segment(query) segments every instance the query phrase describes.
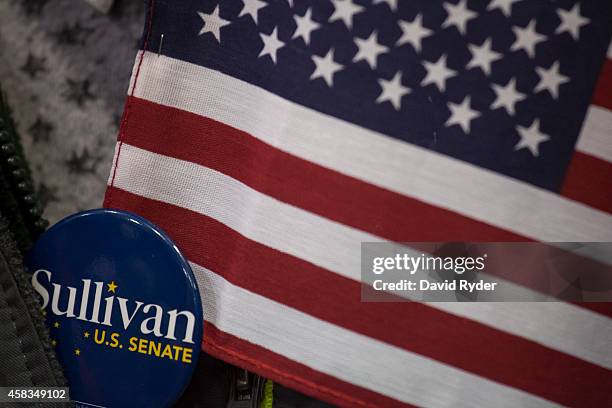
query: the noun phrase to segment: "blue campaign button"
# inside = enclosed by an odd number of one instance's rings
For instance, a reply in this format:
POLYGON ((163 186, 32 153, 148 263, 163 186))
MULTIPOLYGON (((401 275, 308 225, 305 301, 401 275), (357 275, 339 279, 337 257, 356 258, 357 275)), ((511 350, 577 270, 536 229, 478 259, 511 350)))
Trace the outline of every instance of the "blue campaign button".
POLYGON ((26 265, 31 273, 33 288, 40 296, 52 342, 69 383, 71 398, 82 406, 101 407, 168 407, 178 399, 189 382, 198 359, 202 336, 202 308, 196 281, 189 265, 176 246, 164 232, 148 221, 131 213, 113 210, 91 210, 71 216, 59 222, 42 235, 26 258, 26 265))

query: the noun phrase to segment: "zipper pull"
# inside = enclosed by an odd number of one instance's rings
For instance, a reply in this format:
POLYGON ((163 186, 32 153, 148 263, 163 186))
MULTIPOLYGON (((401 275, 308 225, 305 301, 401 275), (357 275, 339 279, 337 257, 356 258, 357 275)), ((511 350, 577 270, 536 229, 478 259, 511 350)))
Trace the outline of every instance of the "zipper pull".
POLYGON ((231 380, 230 393, 227 408, 259 408, 260 403, 263 390, 263 379, 259 376, 246 370, 235 367, 232 373, 231 380))

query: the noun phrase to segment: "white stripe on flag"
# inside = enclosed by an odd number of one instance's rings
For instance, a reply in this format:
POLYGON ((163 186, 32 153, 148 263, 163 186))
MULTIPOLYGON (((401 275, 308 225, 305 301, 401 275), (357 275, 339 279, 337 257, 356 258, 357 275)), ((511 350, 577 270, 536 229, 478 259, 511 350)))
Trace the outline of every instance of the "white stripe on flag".
POLYGON ((595 105, 591 105, 588 110, 581 133, 577 141, 576 150, 583 152, 608 162, 612 162, 612 111, 595 105))
POLYGON ((298 105, 262 89, 213 70, 167 57, 145 53, 136 89, 135 96, 160 104, 202 115, 244 131, 277 148, 309 161, 382 187, 540 241, 612 241, 612 217, 601 211, 564 198, 558 195, 449 157, 383 135, 298 105))
POLYGON ((520 406, 541 407, 558 405, 528 393, 501 384, 345 329, 321 320, 233 285, 218 275, 198 265, 191 263, 200 289, 205 319, 215 325, 218 329, 255 344, 323 373, 407 403, 430 407, 466 407, 481 406, 512 407, 520 406), (245 316, 245 305, 248 305, 249 315, 245 316), (385 376, 375 375, 376 372, 384 372, 385 376), (437 392, 427 392, 433 389, 437 392))
MULTIPOLYGON (((307 261, 354 280, 360 281, 360 242, 378 241, 382 239, 279 201, 256 191, 228 176, 203 166, 150 152, 124 143, 121 149, 121 156, 114 183, 116 187, 147 198, 167 203, 206 215, 219 221, 252 240, 307 261)), ((612 338, 612 326, 608 318, 568 304, 554 302, 547 306, 540 306, 542 314, 532 313, 529 307, 509 303, 496 306, 483 306, 474 310, 456 303, 428 303, 432 307, 438 308, 538 342, 563 352, 612 369, 612 356, 606 343, 592 340, 591 334, 596 333, 604 339, 612 338), (556 315, 550 309, 559 311, 556 315)))

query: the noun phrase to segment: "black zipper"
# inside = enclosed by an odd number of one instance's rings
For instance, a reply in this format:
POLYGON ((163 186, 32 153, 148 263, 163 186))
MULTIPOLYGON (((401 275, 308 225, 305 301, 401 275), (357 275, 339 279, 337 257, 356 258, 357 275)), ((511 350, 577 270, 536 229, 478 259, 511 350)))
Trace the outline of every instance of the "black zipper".
POLYGON ((11 228, 19 244, 19 248, 23 253, 29 246, 47 227, 48 223, 42 216, 43 210, 40 205, 26 160, 4 95, 0 88, 0 169, 1 173, 0 188, 2 192, 2 198, 0 202, 0 209, 20 228, 11 228))

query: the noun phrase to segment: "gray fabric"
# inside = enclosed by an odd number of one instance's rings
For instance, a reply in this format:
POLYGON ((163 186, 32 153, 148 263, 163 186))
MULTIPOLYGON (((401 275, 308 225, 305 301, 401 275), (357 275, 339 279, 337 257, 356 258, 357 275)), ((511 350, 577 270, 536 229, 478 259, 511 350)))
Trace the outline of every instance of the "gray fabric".
POLYGON ((64 386, 65 382, 61 369, 51 350, 51 346, 48 334, 45 328, 43 317, 39 310, 40 306, 21 262, 21 254, 17 249, 4 218, 0 214, 0 385, 7 386, 64 386))
POLYGON ((0 0, 0 79, 11 106, 41 200, 46 206, 44 215, 52 223, 77 211, 101 206, 128 83, 142 30, 145 5, 142 0, 116 0, 109 14, 103 14, 84 1, 66 0, 0 0))

